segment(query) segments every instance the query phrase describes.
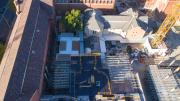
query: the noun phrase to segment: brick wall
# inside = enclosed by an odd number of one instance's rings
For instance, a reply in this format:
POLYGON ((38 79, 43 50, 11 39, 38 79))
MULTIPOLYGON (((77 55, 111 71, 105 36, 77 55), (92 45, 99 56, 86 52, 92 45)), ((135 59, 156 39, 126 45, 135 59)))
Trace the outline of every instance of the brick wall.
POLYGON ((87 8, 101 9, 106 11, 107 9, 107 11, 112 10, 115 8, 115 0, 111 0, 113 1, 110 3, 104 2, 106 3, 97 3, 99 2, 95 3, 57 3, 53 4, 55 5, 55 10, 57 15, 59 15, 63 14, 67 11, 70 11, 72 9, 76 9, 85 10, 87 8))
POLYGON ((180 0, 139 0, 139 2, 145 2, 144 8, 148 8, 151 9, 156 8, 160 11, 166 13, 164 14, 169 14, 167 13, 171 12, 172 8, 174 4, 180 3, 180 0))
POLYGON ((171 13, 173 9, 171 8, 175 8, 172 6, 178 3, 180 3, 180 0, 138 0, 141 2, 145 1, 144 2, 144 8, 153 10, 154 12, 155 10, 157 11, 153 13, 154 18, 157 20, 159 19, 162 20, 164 19, 166 14, 170 14, 171 13))

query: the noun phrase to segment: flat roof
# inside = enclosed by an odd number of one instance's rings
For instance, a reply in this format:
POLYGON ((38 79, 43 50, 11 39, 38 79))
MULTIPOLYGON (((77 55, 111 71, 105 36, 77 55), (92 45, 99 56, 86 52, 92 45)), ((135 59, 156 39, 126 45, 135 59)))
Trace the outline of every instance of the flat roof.
POLYGON ((60 36, 56 36, 58 37, 58 41, 60 41, 60 45, 59 48, 60 46, 59 50, 59 54, 70 54, 74 55, 79 54, 80 50, 80 37, 65 37, 58 35, 60 36))

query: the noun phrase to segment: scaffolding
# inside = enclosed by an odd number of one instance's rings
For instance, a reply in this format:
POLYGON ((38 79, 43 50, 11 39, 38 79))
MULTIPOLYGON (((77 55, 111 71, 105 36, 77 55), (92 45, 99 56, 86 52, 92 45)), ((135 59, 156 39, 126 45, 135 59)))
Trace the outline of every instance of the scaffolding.
POLYGON ((106 56, 106 63, 108 67, 111 81, 112 88, 112 92, 115 93, 129 93, 136 92, 137 88, 138 90, 138 85, 136 81, 135 75, 132 72, 132 70, 130 62, 127 54, 122 53, 121 52, 119 56, 106 56))
POLYGON ((70 63, 70 56, 64 55, 57 55, 56 58, 56 60, 52 62, 51 66, 47 69, 46 68, 46 73, 48 81, 48 84, 50 88, 55 90, 62 89, 69 89, 70 87, 70 78, 71 80, 70 76, 71 78, 70 73, 71 73, 70 66, 72 66, 68 63, 70 63))
POLYGON ((148 69, 148 73, 147 71, 146 76, 148 80, 148 85, 153 95, 151 96, 154 97, 158 97, 154 99, 157 99, 161 101, 179 101, 180 99, 179 94, 180 96, 180 90, 179 88, 174 91, 173 90, 173 89, 178 87, 179 85, 179 84, 174 76, 170 76, 169 75, 173 73, 171 69, 169 68, 158 68, 157 65, 150 65, 148 69), (166 78, 168 76, 170 77, 166 78))

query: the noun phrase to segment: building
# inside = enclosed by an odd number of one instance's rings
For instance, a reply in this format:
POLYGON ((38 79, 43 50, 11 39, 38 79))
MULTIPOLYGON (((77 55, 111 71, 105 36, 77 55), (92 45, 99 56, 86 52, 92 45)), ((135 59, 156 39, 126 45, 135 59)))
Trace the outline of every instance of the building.
POLYGON ((140 3, 141 1, 141 7, 149 10, 152 12, 153 12, 151 16, 152 17, 158 21, 158 20, 161 21, 164 19, 166 14, 170 14, 171 13, 173 9, 171 8, 173 7, 177 4, 180 3, 180 1, 178 0, 139 0, 140 3))
POLYGON ((179 0, 138 0, 143 4, 141 5, 145 7, 144 8, 153 10, 158 9, 159 12, 164 12, 165 14, 169 14, 172 6, 175 4, 176 4, 180 3, 179 0))
MULTIPOLYGON (((145 101, 144 93, 141 84, 138 73, 134 72, 129 59, 129 56, 126 50, 128 44, 142 44, 147 32, 151 31, 150 23, 146 16, 139 17, 130 9, 118 15, 104 15, 102 12, 96 9, 100 9, 103 11, 112 11, 114 8, 115 0, 93 0, 89 1, 85 0, 81 1, 77 0, 56 0, 52 2, 54 0, 23 0, 22 13, 18 14, 17 18, 7 45, 6 51, 0 65, 0 101, 12 101, 12 99, 16 101, 65 101, 83 100, 87 101, 102 100, 114 100, 127 101, 131 100, 140 101, 145 101), (85 29, 85 34, 81 33, 76 33, 76 35, 72 33, 58 33, 55 29, 57 22, 55 22, 56 14, 60 19, 59 15, 74 8, 83 10, 87 8, 94 8, 85 11, 86 24, 85 29), (56 10, 54 13, 54 5, 56 10)), ((156 92, 152 94, 157 94, 157 98, 162 98, 170 93, 167 91, 177 91, 175 81, 172 77, 166 79, 172 81, 162 86, 154 77, 158 77, 159 75, 168 76, 163 72, 153 76, 158 70, 152 70, 147 76, 147 78, 153 78, 153 86, 157 85, 156 92), (161 97, 161 87, 165 91, 161 97), (169 89, 169 85, 173 86, 175 89, 169 89)), ((169 98, 174 100, 178 94, 179 96, 179 91, 173 93, 169 98)), ((166 73, 171 73, 170 68, 165 70, 170 70, 166 73)))
MULTIPOLYGON (((71 33, 58 33, 55 38, 56 44, 54 44, 56 51, 53 56, 52 60, 47 67, 45 75, 45 81, 47 82, 45 88, 46 90, 42 96, 41 101, 49 100, 53 99, 54 100, 59 100, 62 98, 66 99, 74 98, 80 101, 84 99, 87 101, 99 100, 99 99, 103 100, 102 96, 104 96, 108 99, 112 98, 124 100, 132 99, 130 100, 144 101, 145 99, 143 91, 140 82, 138 74, 134 73, 129 60, 127 53, 123 53, 122 46, 124 50, 123 44, 118 41, 110 42, 112 41, 105 42, 105 47, 107 51, 106 54, 100 54, 101 50, 100 41, 100 36, 91 34, 87 38, 86 34, 79 33, 75 36, 71 33), (117 54, 112 54, 115 50, 117 54), (117 45, 109 45, 113 43, 117 45)), ((96 30, 95 26, 91 26, 92 30, 96 30)), ((96 23, 99 29, 99 24, 96 23)), ((97 34, 99 33, 94 33, 97 34)))
MULTIPOLYGON (((137 17, 137 14, 133 12, 133 10, 132 9, 128 9, 128 10, 118 15, 103 15, 101 11, 99 10, 86 9, 84 15, 85 13, 85 25, 86 23, 85 30, 85 38, 92 38, 92 36, 99 38, 100 51, 102 54, 102 55, 106 53, 106 41, 119 41, 120 43, 133 44, 142 44, 146 42, 147 37, 149 34, 149 33, 153 31, 153 27, 156 26, 156 23, 148 18, 147 16, 143 16, 137 17)), ((94 43, 94 41, 91 42, 94 43)))
POLYGON ((24 5, 23 12, 17 16, 17 18, 8 41, 6 50, 0 65, 0 100, 3 101, 11 101, 12 99, 18 101, 38 101, 40 98, 41 93, 43 88, 44 68, 46 63, 46 59, 48 48, 49 36, 51 32, 51 28, 50 26, 52 22, 51 18, 53 13, 52 12, 52 4, 51 0, 47 1, 47 0, 43 2, 38 0, 24 0, 23 5, 24 5))
POLYGON ((180 94, 179 84, 180 82, 179 74, 178 73, 176 74, 173 73, 175 68, 173 66, 172 68, 166 67, 159 67, 156 65, 150 65, 146 71, 146 81, 149 89, 149 93, 150 92, 152 93, 150 94, 153 101, 157 100, 160 101, 176 101, 180 100, 179 96, 180 94))
POLYGON ((137 15, 133 13, 132 9, 127 10, 129 11, 124 12, 119 15, 103 15, 101 11, 97 10, 91 10, 91 9, 85 11, 86 22, 85 31, 86 37, 90 36, 94 36, 101 37, 105 38, 105 39, 109 37, 109 40, 115 40, 119 39, 122 43, 143 43, 143 38, 146 32, 147 34, 148 32, 148 30, 152 30, 149 24, 152 21, 147 22, 148 17, 141 17, 137 18, 137 15))
MULTIPOLYGON (((132 41, 133 37, 138 37, 136 39, 139 37, 143 39, 145 32, 140 26, 137 22, 135 17, 133 17, 133 12, 131 8, 127 11, 120 14, 122 15, 103 15, 103 13, 99 10, 88 9, 84 12, 85 16, 85 20, 86 24, 85 29, 85 41, 87 40, 91 40, 90 45, 86 45, 94 51, 94 47, 99 47, 100 49, 102 65, 102 68, 108 70, 109 73, 105 73, 110 76, 109 77, 110 83, 108 88, 108 82, 107 84, 107 88, 106 86, 100 91, 95 96, 96 100, 125 100, 125 101, 129 99, 133 100, 142 101, 144 100, 144 96, 142 88, 140 83, 138 74, 136 74, 132 72, 133 70, 130 64, 129 58, 126 52, 125 52, 127 44, 128 43, 141 43, 142 39, 141 41, 137 40, 132 41), (136 33, 135 29, 141 29, 136 33), (136 35, 138 36, 132 36, 134 35, 132 34, 136 35), (131 39, 131 41, 127 40, 131 39), (138 32, 139 35, 137 35, 138 32), (129 36, 126 35, 129 34, 129 36)), ((146 27, 147 25, 146 24, 142 27, 146 27)))
POLYGON ((101 9, 105 11, 112 11, 114 9, 115 5, 115 0, 54 0, 54 4, 57 15, 65 13, 66 11, 70 11, 72 9, 79 9, 84 10, 88 8, 99 9, 101 9))

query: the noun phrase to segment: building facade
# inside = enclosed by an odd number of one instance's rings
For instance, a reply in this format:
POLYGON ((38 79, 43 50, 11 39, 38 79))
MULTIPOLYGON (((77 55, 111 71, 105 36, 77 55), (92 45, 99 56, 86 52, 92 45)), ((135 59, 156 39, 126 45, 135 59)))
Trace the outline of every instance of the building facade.
POLYGON ((87 8, 99 9, 107 11, 112 10, 114 9, 115 5, 115 0, 54 0, 55 9, 57 14, 57 15, 65 13, 67 11, 68 11, 72 9, 76 9, 85 10, 87 8))
POLYGON ((179 84, 179 80, 178 73, 176 75, 175 70, 177 68, 173 67, 169 68, 170 67, 162 67, 155 65, 150 65, 145 72, 145 78, 146 84, 148 88, 148 92, 150 92, 151 100, 154 101, 176 101, 180 100, 179 96, 180 94, 179 84))
POLYGON ((140 5, 144 7, 142 8, 148 9, 152 11, 154 11, 154 12, 152 16, 154 16, 154 17, 157 21, 158 19, 163 20, 165 16, 166 15, 171 13, 172 12, 172 8, 174 8, 176 4, 179 4, 180 2, 179 0, 140 0, 138 1, 142 4, 140 5))

